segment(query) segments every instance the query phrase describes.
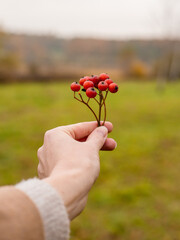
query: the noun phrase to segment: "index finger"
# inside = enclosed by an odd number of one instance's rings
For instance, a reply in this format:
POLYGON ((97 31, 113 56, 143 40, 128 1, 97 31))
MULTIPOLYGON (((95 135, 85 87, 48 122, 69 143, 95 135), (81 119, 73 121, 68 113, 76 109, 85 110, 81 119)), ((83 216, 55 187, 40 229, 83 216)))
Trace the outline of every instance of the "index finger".
MULTIPOLYGON (((86 137, 89 136, 90 133, 93 132, 94 129, 98 127, 96 120, 91 122, 83 122, 75 124, 59 127, 62 130, 72 137, 76 140, 78 140, 86 137)), ((104 126, 108 129, 108 132, 111 132, 113 128, 113 126, 111 122, 105 122, 104 126)))

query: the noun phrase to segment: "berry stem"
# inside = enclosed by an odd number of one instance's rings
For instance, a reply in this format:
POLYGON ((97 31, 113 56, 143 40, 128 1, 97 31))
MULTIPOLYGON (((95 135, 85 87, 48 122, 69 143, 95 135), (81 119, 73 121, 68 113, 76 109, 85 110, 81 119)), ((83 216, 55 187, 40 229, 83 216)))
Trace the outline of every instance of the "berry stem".
POLYGON ((104 126, 106 119, 106 109, 105 98, 103 99, 104 111, 104 120, 102 125, 104 126))
POLYGON ((98 100, 95 98, 94 99, 98 104, 99 105, 100 104, 98 100))
POLYGON ((108 90, 107 89, 104 101, 106 100, 108 94, 108 90))
POLYGON ((75 96, 75 91, 74 94, 74 98, 80 102, 83 102, 75 96))
POLYGON ((83 99, 81 94, 79 93, 78 93, 80 97, 82 102, 85 103, 83 99))
POLYGON ((99 125, 100 127, 101 116, 102 104, 103 98, 104 100, 102 93, 103 92, 99 90, 99 125))
POLYGON ((81 94, 79 93, 78 93, 81 99, 82 100, 78 99, 75 95, 75 91, 74 94, 74 98, 79 101, 85 104, 91 111, 95 117, 99 127, 100 125, 100 123, 97 116, 93 110, 89 105, 89 104, 84 101, 81 94))
POLYGON ((103 101, 102 106, 104 104, 108 94, 108 92, 107 90, 104 98, 103 97, 103 101))
POLYGON ((107 97, 108 91, 106 91, 106 93, 105 98, 102 93, 103 99, 101 106, 105 105, 104 106, 104 118, 102 126, 103 124, 104 126, 106 119, 106 113, 107 115, 106 105, 105 101, 107 97))

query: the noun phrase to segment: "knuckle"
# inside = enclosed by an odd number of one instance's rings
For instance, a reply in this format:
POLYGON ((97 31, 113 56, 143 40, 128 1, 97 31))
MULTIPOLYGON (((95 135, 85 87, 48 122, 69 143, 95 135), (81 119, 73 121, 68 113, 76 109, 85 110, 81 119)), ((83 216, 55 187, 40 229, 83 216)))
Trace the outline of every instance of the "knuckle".
POLYGON ((48 138, 50 134, 50 130, 49 130, 45 132, 44 137, 44 138, 48 138))
POLYGON ((52 136, 52 130, 47 130, 49 131, 46 131, 44 135, 44 139, 45 141, 50 139, 52 136))
POLYGON ((41 159, 42 153, 42 147, 40 147, 37 152, 37 155, 39 159, 41 159))

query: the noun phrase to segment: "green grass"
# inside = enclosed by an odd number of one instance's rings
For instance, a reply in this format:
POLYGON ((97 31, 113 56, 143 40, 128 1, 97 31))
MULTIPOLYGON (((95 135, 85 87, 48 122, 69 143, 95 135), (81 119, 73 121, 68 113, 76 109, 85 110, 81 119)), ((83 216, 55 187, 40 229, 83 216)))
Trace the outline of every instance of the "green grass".
MULTIPOLYGON (((157 92, 155 83, 121 83, 118 94, 112 94, 108 100, 108 119, 114 123, 114 131, 109 135, 118 141, 118 148, 112 152, 101 152, 101 174, 90 194, 88 204, 81 216, 72 222, 72 240, 173 240, 180 239, 180 152, 180 84, 173 84, 166 86, 165 92, 157 92)), ((36 173, 37 162, 36 151, 42 143, 44 131, 59 125, 64 125, 81 121, 94 120, 87 108, 74 100, 67 84, 44 84, 0 85, 0 185, 13 184, 24 178, 33 177, 36 173)))

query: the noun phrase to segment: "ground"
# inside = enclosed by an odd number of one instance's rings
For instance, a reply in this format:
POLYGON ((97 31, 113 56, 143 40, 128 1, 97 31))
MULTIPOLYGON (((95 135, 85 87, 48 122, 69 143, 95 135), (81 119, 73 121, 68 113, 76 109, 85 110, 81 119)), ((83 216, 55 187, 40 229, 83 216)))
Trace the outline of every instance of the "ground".
MULTIPOLYGON (((88 204, 81 216, 72 222, 71 240, 176 240, 180 239, 180 176, 179 172, 180 168, 180 84, 171 84, 166 86, 164 91, 158 93, 155 83, 132 83, 120 83, 118 93, 109 95, 107 102, 108 118, 114 125, 114 131, 110 134, 118 143, 117 149, 112 152, 101 152, 101 171, 100 176, 89 196, 88 204)), ((85 121, 94 120, 87 107, 74 100, 68 83, 39 84, 31 83, 30 84, 0 85, 0 184, 12 184, 35 175, 38 161, 36 155, 36 151, 42 144, 44 132, 48 129, 61 125, 85 121)))

